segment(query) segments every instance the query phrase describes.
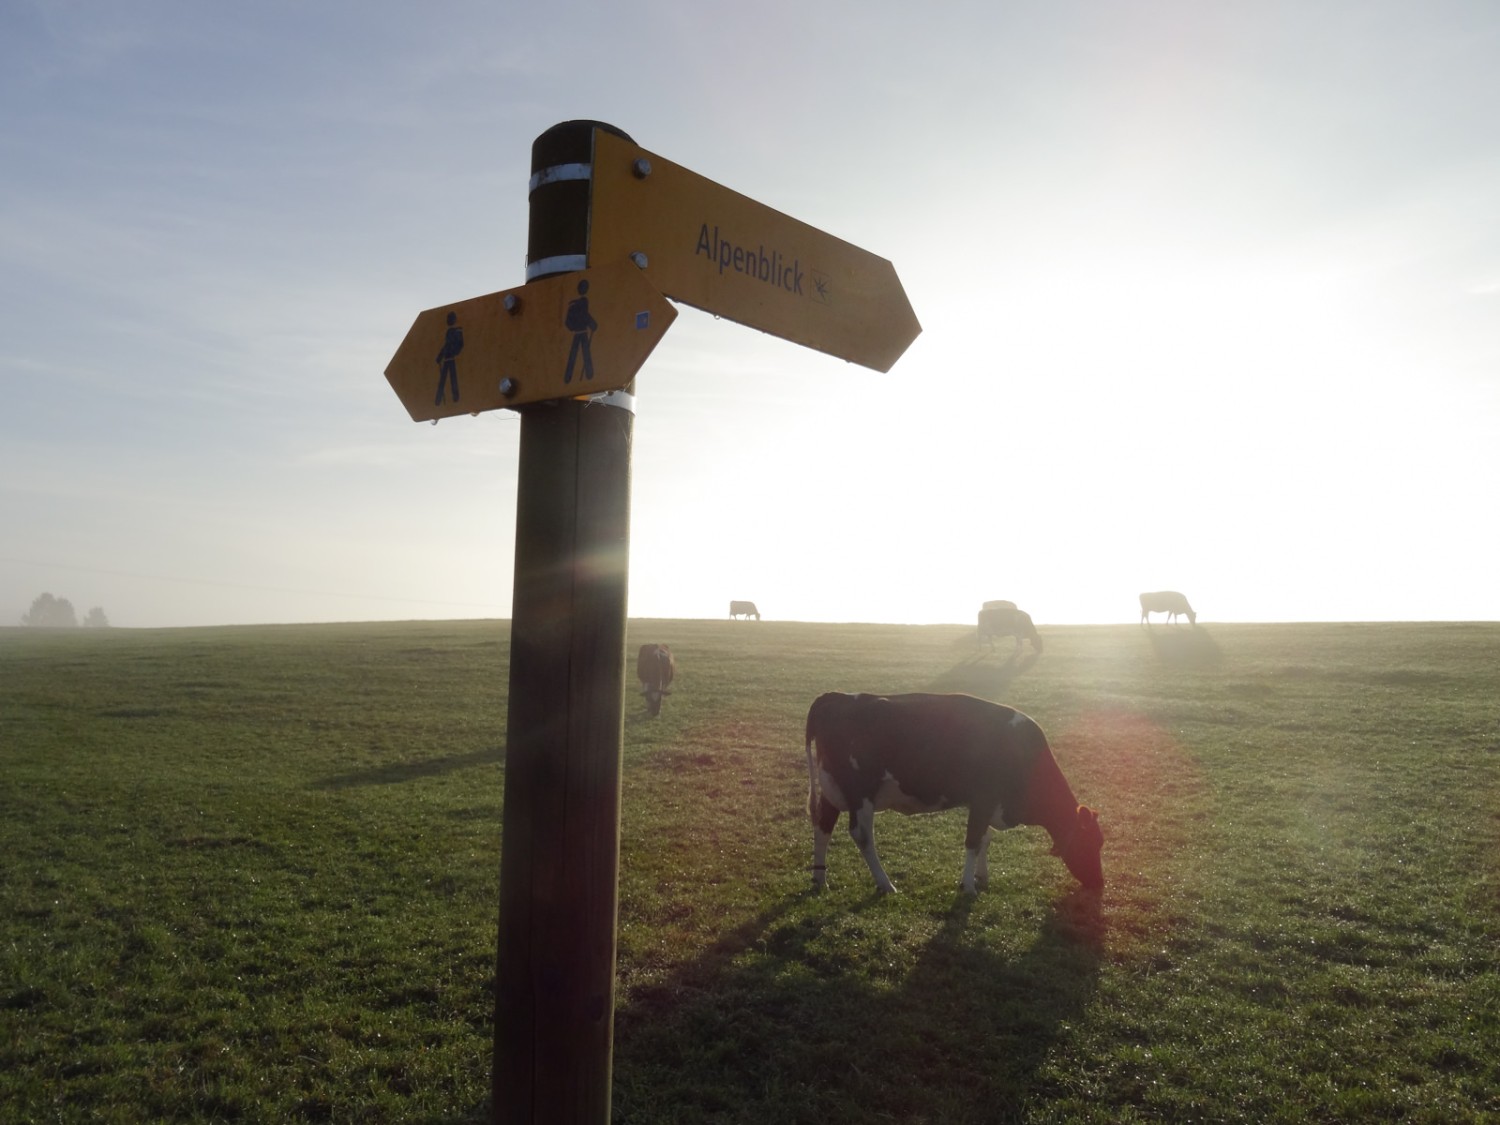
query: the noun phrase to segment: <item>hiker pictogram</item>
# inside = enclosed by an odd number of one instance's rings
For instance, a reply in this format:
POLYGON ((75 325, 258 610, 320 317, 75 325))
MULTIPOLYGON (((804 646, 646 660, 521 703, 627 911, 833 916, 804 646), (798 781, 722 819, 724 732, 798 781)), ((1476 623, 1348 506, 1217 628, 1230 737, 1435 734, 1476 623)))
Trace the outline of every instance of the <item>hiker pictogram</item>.
POLYGON ((564 379, 565 384, 571 383, 577 358, 582 355, 582 378, 592 380, 594 376, 590 344, 592 333, 597 329, 597 325, 590 313, 587 295, 589 287, 588 280, 580 280, 577 287, 578 297, 569 303, 565 317, 565 327, 573 333, 564 379))
POLYGON ((435 404, 443 404, 445 387, 451 379, 452 399, 455 403, 459 401, 459 392, 456 359, 463 349, 464 343, 462 327, 457 324, 456 314, 450 311, 446 318, 447 328, 443 345, 437 355, 436 360, 440 368, 435 404))

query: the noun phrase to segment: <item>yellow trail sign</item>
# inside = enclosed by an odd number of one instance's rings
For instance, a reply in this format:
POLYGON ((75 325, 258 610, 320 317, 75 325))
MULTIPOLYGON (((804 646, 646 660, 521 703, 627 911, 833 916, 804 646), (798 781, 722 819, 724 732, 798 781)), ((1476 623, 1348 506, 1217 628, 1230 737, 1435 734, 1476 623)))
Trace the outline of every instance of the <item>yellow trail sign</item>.
POLYGON ((537 280, 517 288, 460 301, 421 312, 385 370, 386 377, 413 419, 420 421, 622 389, 629 384, 678 313, 634 264, 626 260, 605 266, 537 280))
POLYGON ((887 372, 922 329, 890 262, 707 179, 608 132, 594 130, 588 262, 594 269, 638 257, 655 288, 674 300, 873 369, 887 372))

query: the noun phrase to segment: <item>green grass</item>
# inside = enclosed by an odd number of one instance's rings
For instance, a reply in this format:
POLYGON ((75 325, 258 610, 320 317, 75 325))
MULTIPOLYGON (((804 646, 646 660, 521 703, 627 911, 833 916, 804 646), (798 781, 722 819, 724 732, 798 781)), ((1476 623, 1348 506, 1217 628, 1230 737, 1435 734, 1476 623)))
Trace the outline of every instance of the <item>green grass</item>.
MULTIPOLYGON (((1043 656, 975 655, 972 628, 634 620, 629 641, 671 643, 679 676, 658 720, 627 697, 614 1111, 620 1123, 695 1122, 1500 1121, 1500 698, 1500 624, 1045 627, 1043 656), (811 698, 830 690, 962 690, 1016 704, 1041 721, 1079 798, 1101 809, 1108 883, 1101 902, 1079 892, 1037 829, 1002 834, 991 853, 991 887, 974 900, 959 895, 963 814, 876 820, 883 860, 902 893, 882 900, 841 828, 831 851, 829 892, 811 896, 801 724, 811 698)), ((508 644, 504 622, 141 631, 0 631, 0 1122, 189 1120, 465 1122, 487 1112, 508 644)))

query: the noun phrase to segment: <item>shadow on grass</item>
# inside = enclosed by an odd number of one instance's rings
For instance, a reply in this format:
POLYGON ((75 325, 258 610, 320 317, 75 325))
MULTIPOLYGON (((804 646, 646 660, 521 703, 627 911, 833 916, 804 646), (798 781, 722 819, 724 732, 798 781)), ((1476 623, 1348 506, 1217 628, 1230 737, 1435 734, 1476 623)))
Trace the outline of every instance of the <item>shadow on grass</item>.
POLYGON ((1083 1014, 1097 988, 1105 931, 1097 895, 1077 890, 1054 901, 1042 919, 1023 923, 1036 929, 1033 941, 1018 951, 998 952, 992 935, 970 925, 975 900, 959 895, 908 969, 893 969, 906 958, 878 956, 893 923, 886 903, 873 897, 856 907, 810 904, 806 896, 752 919, 661 983, 637 988, 616 1012, 615 1122, 636 1124, 655 1121, 819 1123, 866 1120, 876 1106, 884 1119, 954 1123, 1022 1120, 1035 1100, 1051 1093, 1044 1066, 1055 1044, 1083 1014))
POLYGON ((337 775, 314 782, 312 787, 316 789, 334 790, 367 786, 395 784, 437 776, 458 770, 493 763, 503 763, 505 755, 501 747, 437 758, 393 763, 337 775))
POLYGON ((1166 665, 1185 668, 1214 667, 1222 663, 1223 655, 1217 644, 1207 629, 1196 626, 1183 627, 1175 625, 1157 627, 1149 626, 1145 628, 1157 659, 1166 665))
POLYGON ((973 653, 934 679, 925 690, 935 692, 959 692, 999 701, 1005 696, 1015 679, 1033 667, 1039 658, 1039 654, 1027 648, 1022 656, 1022 650, 1013 650, 1007 658, 997 660, 992 655, 981 650, 973 653))

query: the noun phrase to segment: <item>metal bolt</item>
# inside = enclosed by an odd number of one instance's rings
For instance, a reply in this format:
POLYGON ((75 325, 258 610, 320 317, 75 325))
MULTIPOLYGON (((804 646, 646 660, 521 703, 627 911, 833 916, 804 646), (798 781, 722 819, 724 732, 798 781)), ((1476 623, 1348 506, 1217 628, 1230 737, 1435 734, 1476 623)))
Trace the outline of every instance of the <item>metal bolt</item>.
POLYGON ((643 157, 635 159, 632 166, 632 171, 635 177, 639 179, 645 179, 652 173, 652 167, 650 161, 643 157))
POLYGON ((516 380, 509 377, 500 379, 499 388, 500 393, 507 398, 512 397, 516 394, 519 388, 516 380))
POLYGON ((504 296, 502 303, 504 310, 513 315, 517 314, 520 310, 522 302, 520 298, 514 293, 509 293, 504 296))
POLYGON ((648 264, 648 256, 643 252, 637 251, 630 254, 630 259, 638 268, 643 270, 647 268, 648 264))

